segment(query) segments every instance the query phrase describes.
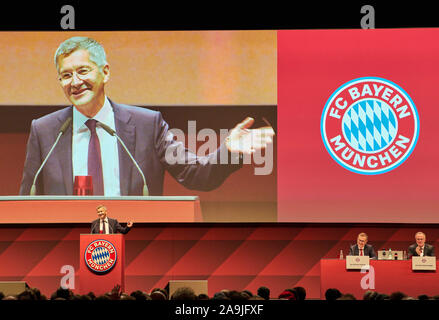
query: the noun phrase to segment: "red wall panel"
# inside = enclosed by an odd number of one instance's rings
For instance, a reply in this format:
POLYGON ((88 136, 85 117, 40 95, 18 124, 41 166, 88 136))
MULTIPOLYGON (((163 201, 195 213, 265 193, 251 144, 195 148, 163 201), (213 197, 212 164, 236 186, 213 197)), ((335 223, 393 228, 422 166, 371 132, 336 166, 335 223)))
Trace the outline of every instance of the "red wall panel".
MULTIPOLYGON (((439 204, 437 193, 439 151, 434 146, 437 139, 437 126, 439 93, 436 79, 439 72, 439 43, 433 40, 439 36, 439 29, 389 29, 357 30, 278 30, 278 217, 280 222, 391 223, 438 223, 439 204), (419 137, 413 151, 401 165, 385 173, 374 175, 357 174, 346 169, 334 160, 325 147, 322 137, 321 122, 327 100, 344 84, 361 77, 374 77, 383 78, 396 84, 408 94, 415 104, 419 117, 419 137)), ((402 128, 402 119, 398 123, 402 128)), ((342 124, 338 130, 342 133, 342 124)))

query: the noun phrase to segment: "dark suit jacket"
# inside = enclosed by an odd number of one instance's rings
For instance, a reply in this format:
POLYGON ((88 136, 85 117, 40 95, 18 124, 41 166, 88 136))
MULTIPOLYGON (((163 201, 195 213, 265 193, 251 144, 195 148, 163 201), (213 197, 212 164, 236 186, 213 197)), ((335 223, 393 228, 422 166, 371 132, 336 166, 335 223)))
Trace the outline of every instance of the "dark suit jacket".
MULTIPOLYGON (((208 191, 218 187, 233 172, 240 168, 240 165, 228 165, 220 164, 219 158, 221 153, 229 154, 227 148, 223 145, 215 152, 205 157, 199 157, 185 149, 184 145, 172 139, 168 139, 168 124, 164 121, 160 112, 138 107, 117 104, 111 101, 114 112, 116 132, 124 142, 138 163, 145 176, 150 195, 162 195, 163 191, 164 169, 168 170, 177 181, 189 189, 208 191), (182 164, 168 164, 165 159, 166 150, 172 151, 174 155, 187 160, 182 164), (209 159, 216 157, 218 164, 210 164, 209 159)), ((67 118, 73 114, 72 106, 57 111, 32 121, 31 130, 27 146, 27 151, 20 190, 20 195, 29 195, 31 186, 36 172, 55 141, 61 126, 67 118)), ((70 125, 46 163, 37 180, 36 186, 37 194, 48 195, 73 195, 72 140, 72 125, 70 125)), ((118 150, 120 173, 120 185, 121 195, 142 195, 143 181, 128 155, 118 142, 118 150)))
MULTIPOLYGON (((131 228, 127 227, 122 227, 118 221, 116 219, 108 218, 109 229, 109 233, 111 234, 116 233, 120 233, 125 234, 129 232, 131 228)), ((99 233, 100 229, 100 219, 97 219, 92 222, 91 227, 91 232, 92 234, 99 233)))
MULTIPOLYGON (((364 256, 368 256, 375 259, 377 258, 376 254, 372 245, 368 244, 366 244, 363 251, 364 255, 364 256)), ((350 246, 350 248, 349 255, 353 255, 358 256, 359 254, 359 249, 357 244, 350 246)))
MULTIPOLYGON (((426 243, 424 245, 424 256, 435 256, 434 246, 426 243)), ((417 244, 416 243, 411 245, 408 248, 408 258, 410 258, 413 256, 419 256, 416 251, 417 244)))

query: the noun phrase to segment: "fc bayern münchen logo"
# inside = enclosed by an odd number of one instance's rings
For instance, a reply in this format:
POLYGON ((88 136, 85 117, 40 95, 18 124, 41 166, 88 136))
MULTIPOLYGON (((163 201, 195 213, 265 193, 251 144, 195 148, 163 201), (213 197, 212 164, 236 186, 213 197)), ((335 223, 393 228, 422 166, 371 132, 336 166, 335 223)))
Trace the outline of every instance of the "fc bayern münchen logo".
POLYGON ((417 143, 419 132, 419 117, 415 106, 409 95, 398 85, 388 80, 375 77, 364 77, 349 81, 337 89, 327 101, 321 119, 321 132, 324 144, 329 153, 338 164, 351 171, 359 174, 372 175, 384 173, 394 169, 403 163, 409 156, 417 143))
POLYGON ((90 243, 87 247, 85 251, 85 261, 87 265, 91 270, 95 272, 102 273, 109 271, 115 264, 117 259, 117 252, 113 244, 106 240, 96 240, 90 243))

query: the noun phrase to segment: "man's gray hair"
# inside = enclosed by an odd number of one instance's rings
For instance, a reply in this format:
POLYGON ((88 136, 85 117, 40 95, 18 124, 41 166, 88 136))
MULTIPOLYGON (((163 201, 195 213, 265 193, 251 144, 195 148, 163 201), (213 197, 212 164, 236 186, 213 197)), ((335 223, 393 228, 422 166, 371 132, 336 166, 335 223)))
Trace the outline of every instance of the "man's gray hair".
POLYGON ((105 51, 101 44, 100 44, 95 40, 91 38, 85 37, 81 37, 77 36, 68 39, 61 43, 56 52, 54 58, 55 65, 57 70, 59 71, 59 65, 58 60, 60 56, 67 56, 75 51, 83 49, 88 51, 90 56, 90 60, 98 66, 101 70, 107 63, 105 51))
POLYGON ((368 240, 368 235, 366 233, 362 232, 359 234, 358 233, 358 237, 366 237, 368 240))

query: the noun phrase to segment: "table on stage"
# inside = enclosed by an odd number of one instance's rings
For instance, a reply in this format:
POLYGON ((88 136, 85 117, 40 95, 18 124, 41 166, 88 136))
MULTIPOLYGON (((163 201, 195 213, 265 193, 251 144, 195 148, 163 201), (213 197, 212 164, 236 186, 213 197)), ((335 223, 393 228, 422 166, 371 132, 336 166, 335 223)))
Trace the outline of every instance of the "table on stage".
POLYGON ((393 292, 400 291, 410 296, 415 297, 421 294, 426 294, 430 296, 439 295, 439 261, 437 261, 437 271, 412 271, 412 260, 370 260, 371 271, 362 273, 360 270, 346 270, 346 260, 332 259, 323 259, 320 261, 321 275, 321 299, 325 299, 325 293, 328 288, 337 288, 343 293, 351 293, 358 299, 362 299, 365 292, 370 289, 365 286, 374 284, 374 291, 390 295, 393 292))

